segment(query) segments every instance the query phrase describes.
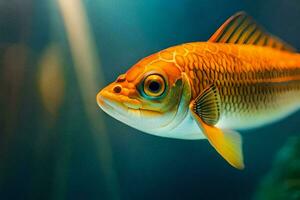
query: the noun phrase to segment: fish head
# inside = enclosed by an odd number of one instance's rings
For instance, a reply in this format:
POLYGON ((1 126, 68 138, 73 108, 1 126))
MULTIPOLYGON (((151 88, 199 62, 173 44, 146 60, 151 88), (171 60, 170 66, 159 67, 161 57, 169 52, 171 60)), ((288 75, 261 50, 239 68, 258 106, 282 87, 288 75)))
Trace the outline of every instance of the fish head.
POLYGON ((190 87, 188 81, 183 75, 182 71, 174 63, 165 61, 152 59, 148 57, 136 64, 125 73, 121 75, 113 82, 100 91, 97 95, 97 102, 101 109, 108 114, 118 120, 132 127, 147 133, 163 136, 161 134, 175 127, 180 120, 186 115, 190 98, 190 87))

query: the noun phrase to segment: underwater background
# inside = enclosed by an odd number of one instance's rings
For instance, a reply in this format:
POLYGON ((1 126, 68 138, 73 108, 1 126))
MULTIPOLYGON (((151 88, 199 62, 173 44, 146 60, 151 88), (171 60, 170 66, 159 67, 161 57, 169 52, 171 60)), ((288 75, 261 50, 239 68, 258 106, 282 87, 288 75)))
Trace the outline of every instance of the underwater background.
POLYGON ((205 140, 186 141, 151 136, 129 127, 103 113, 96 104, 95 96, 104 85, 114 80, 140 59, 164 48, 182 43, 207 40, 226 19, 237 11, 244 10, 269 31, 300 49, 300 0, 227 0, 92 0, 0 0, 0 199, 73 199, 137 200, 146 199, 210 199, 238 200, 257 199, 300 199, 300 147, 299 133, 300 111, 277 123, 251 130, 241 131, 244 141, 244 155, 246 168, 240 172, 226 163, 205 140))

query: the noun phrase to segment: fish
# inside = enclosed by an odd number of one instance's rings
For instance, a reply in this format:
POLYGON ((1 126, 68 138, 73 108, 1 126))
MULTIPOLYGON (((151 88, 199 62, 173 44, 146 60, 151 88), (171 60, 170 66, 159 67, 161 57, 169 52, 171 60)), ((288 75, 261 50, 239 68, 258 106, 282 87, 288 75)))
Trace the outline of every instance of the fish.
POLYGON ((281 120, 299 109, 300 105, 300 55, 295 48, 277 37, 269 33, 245 12, 241 11, 227 19, 207 41, 201 42, 190 42, 170 47, 155 53, 140 60, 125 73, 120 75, 116 80, 101 90, 96 96, 97 103, 102 110, 114 118, 142 132, 162 137, 191 140, 207 139, 211 145, 230 165, 238 169, 244 169, 244 165, 242 138, 238 131, 259 127, 281 120))

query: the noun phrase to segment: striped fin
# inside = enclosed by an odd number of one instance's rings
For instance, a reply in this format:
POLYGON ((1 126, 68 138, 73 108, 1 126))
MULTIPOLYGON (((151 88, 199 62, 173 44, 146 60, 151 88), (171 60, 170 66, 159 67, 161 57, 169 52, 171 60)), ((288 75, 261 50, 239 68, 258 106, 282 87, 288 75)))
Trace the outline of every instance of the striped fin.
POLYGON ((229 18, 211 37, 208 41, 211 42, 224 43, 243 44, 247 44, 270 47, 275 49, 293 52, 296 52, 296 49, 284 42, 280 39, 268 33, 260 26, 249 16, 244 12, 238 12, 238 13, 229 18))
POLYGON ((218 122, 220 115, 220 98, 219 93, 217 87, 213 84, 204 90, 194 101, 192 109, 205 123, 210 125, 214 125, 218 122))

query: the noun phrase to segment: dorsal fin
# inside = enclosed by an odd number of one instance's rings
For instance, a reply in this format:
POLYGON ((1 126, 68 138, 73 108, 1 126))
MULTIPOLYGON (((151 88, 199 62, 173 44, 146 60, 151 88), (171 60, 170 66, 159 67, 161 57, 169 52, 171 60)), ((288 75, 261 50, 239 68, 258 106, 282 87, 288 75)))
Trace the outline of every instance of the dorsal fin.
POLYGON ((284 42, 280 39, 268 33, 260 26, 249 16, 244 12, 238 12, 238 13, 229 18, 211 37, 208 41, 210 42, 225 43, 243 44, 247 44, 270 47, 275 49, 293 52, 296 52, 296 49, 284 42))

